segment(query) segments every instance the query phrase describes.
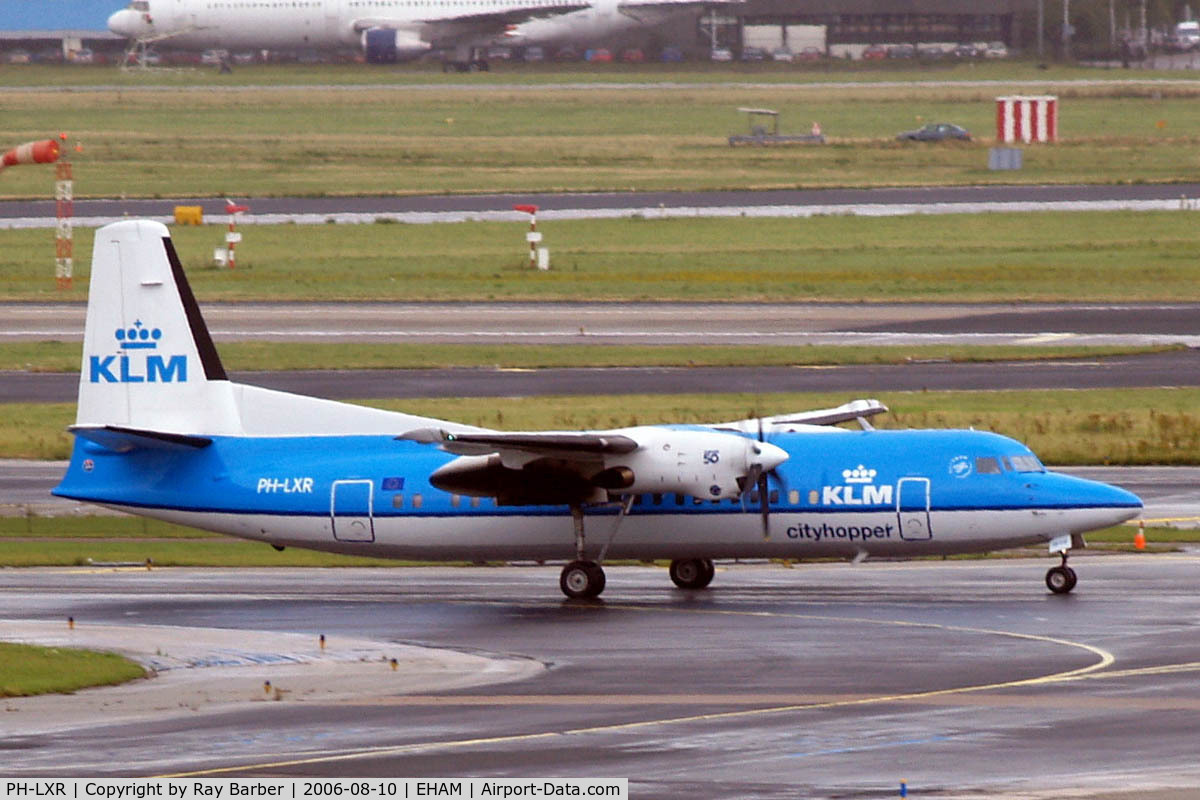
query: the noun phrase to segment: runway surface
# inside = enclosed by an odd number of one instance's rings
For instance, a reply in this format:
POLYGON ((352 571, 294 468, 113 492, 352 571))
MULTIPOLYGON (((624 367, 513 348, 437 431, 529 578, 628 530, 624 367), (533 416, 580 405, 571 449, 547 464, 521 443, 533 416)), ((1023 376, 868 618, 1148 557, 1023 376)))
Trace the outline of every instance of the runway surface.
MULTIPOLYGON (((1043 344, 1108 345, 1181 344, 1200 348, 1200 303, 1061 304, 947 303, 605 303, 539 302, 373 303, 204 303, 204 316, 216 341, 250 340, 322 342, 378 342, 505 344, 754 344, 758 345, 1009 344, 1028 346, 1043 344)), ((9 303, 0 303, 0 341, 82 340, 84 304, 9 303)))
MULTIPOLYGON (((1200 348, 1200 304, 836 304, 536 303, 260 304, 206 304, 205 315, 216 341, 255 340, 310 342, 406 342, 494 344, 723 344, 803 346, 811 344, 873 345, 887 344, 1133 345, 1178 344, 1200 348)), ((622 393, 845 391, 1066 388, 1198 385, 1200 349, 1143 355, 1002 364, 930 363, 852 367, 657 368, 508 370, 494 369, 412 370, 369 370, 233 373, 237 381, 336 399, 392 397, 515 396, 622 393)), ((80 304, 0 303, 0 341, 80 341, 85 308, 80 304)), ((77 376, 68 374, 0 372, 0 402, 69 402, 76 396, 77 376)))
POLYGON ((629 777, 631 798, 832 798, 893 796, 901 779, 919 797, 1099 797, 1118 789, 1148 798, 1193 796, 1200 788, 1196 713, 1200 709, 1197 558, 1185 555, 1075 557, 1081 584, 1070 597, 1051 596, 1041 583, 1048 560, 725 567, 707 592, 672 589, 663 568, 613 567, 603 601, 577 604, 557 598, 555 567, 302 570, 0 570, 6 618, 62 620, 72 614, 81 630, 91 625, 159 625, 226 629, 240 643, 259 631, 335 636, 533 659, 549 668, 524 681, 474 689, 406 693, 390 676, 352 698, 261 701, 261 669, 247 669, 242 704, 167 706, 130 720, 127 711, 40 730, 35 703, 12 703, 0 722, 21 733, 0 738, 7 775, 141 775, 145 774, 379 776, 629 777))
MULTIPOLYGON (((411 214, 512 213, 514 205, 536 203, 542 212, 593 211, 604 209, 681 208, 707 209, 728 208, 763 209, 790 206, 877 206, 991 203, 1050 203, 1178 201, 1200 197, 1200 183, 1172 184, 1090 185, 1014 185, 859 189, 813 189, 756 191, 551 193, 337 197, 302 198, 294 197, 254 197, 238 200, 250 206, 249 219, 263 215, 411 214)), ((224 199, 183 197, 162 199, 75 199, 74 212, 76 218, 171 217, 175 205, 201 205, 206 216, 225 218, 224 199)), ((0 220, 42 217, 54 221, 54 201, 4 201, 0 203, 0 220)))
MULTIPOLYGON (((459 397, 514 397, 578 395, 714 393, 844 392, 849 395, 904 391, 1127 388, 1139 387, 1192 387, 1200 385, 1200 349, 1151 354, 1067 360, 975 363, 926 362, 897 365, 790 367, 681 367, 577 368, 518 370, 480 368, 396 370, 326 370, 266 372, 230 372, 231 380, 278 390, 338 400, 384 398, 459 397)), ((78 375, 65 373, 0 372, 0 402, 73 402, 78 394, 78 375)))

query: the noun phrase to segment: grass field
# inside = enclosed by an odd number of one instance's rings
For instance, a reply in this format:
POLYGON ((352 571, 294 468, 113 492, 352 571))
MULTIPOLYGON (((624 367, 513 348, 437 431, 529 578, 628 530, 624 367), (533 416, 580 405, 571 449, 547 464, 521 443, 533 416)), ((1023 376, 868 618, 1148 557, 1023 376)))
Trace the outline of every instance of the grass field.
POLYGON ((760 62, 658 64, 508 63, 493 60, 491 72, 466 75, 442 72, 439 62, 409 63, 392 66, 352 64, 305 64, 239 65, 232 74, 221 75, 212 67, 120 71, 113 66, 49 65, 14 66, 4 72, 6 85, 19 88, 106 87, 136 88, 157 87, 189 89, 200 88, 282 86, 422 86, 455 89, 489 86, 601 85, 612 82, 654 84, 821 83, 831 81, 854 83, 943 81, 954 82, 992 81, 1045 84, 1103 80, 1186 80, 1192 76, 1177 70, 1106 70, 1063 64, 1040 65, 1025 58, 979 62, 923 64, 900 62, 831 61, 819 64, 760 62))
MULTIPOLYGON (((1020 213, 874 218, 837 216, 802 219, 646 219, 553 221, 540 224, 553 259, 550 272, 529 271, 523 226, 511 223, 244 226, 236 270, 211 267, 212 248, 223 240, 224 226, 175 226, 172 234, 198 300, 544 300, 829 301, 874 302, 930 301, 969 302, 1195 300, 1200 294, 1194 255, 1200 251, 1200 228, 1191 212, 1020 213)), ((85 299, 93 231, 76 229, 76 287, 60 292, 53 285, 53 230, 6 230, 0 256, 0 299, 85 299)))
POLYGON ((144 670, 135 663, 115 654, 64 648, 50 648, 0 642, 0 697, 26 696, 60 692, 71 692, 88 687, 119 684, 145 675, 144 670))
MULTIPOLYGON (((1027 443, 1048 464, 1196 464, 1200 448, 1200 389, 1130 389, 1094 391, 934 392, 888 392, 876 394, 892 411, 876 420, 881 428, 977 428, 1007 434, 1027 443)), ((851 400, 851 394, 807 394, 619 395, 599 397, 485 398, 440 398, 366 402, 375 406, 500 429, 601 429, 659 422, 714 422, 833 406, 851 400)), ((72 442, 65 428, 74 421, 75 404, 4 404, 0 409, 0 457, 47 459, 68 458, 72 442)))
MULTIPOLYGON (((212 77, 156 79, 156 90, 129 91, 140 79, 111 73, 105 88, 65 93, 50 88, 7 93, 0 131, 13 143, 67 131, 84 152, 69 152, 75 164, 75 196, 306 195, 504 191, 767 188, 944 184, 1181 181, 1200 179, 1200 82, 1154 85, 1112 84, 1038 87, 1061 97, 1060 145, 1026 148, 1024 168, 1018 172, 989 172, 986 151, 994 132, 994 97, 1014 87, 946 85, 874 86, 873 79, 830 86, 776 85, 770 80, 736 84, 693 79, 713 74, 635 72, 670 84, 611 88, 591 77, 578 82, 550 72, 569 85, 491 76, 489 86, 451 78, 452 90, 413 88, 408 79, 381 86, 213 86, 212 77), (725 139, 747 127, 739 106, 764 106, 782 111, 784 130, 807 132, 815 120, 833 143, 816 147, 730 148, 725 139), (894 141, 896 132, 938 119, 963 124, 981 138, 975 143, 928 146, 894 141)), ((6 174, 0 193, 10 197, 47 197, 51 170, 25 167, 6 174)), ((1016 68, 980 68, 974 75, 1016 74, 1016 68)), ((901 81, 915 74, 939 77, 960 72, 886 74, 901 81)), ((261 82, 278 79, 279 72, 263 72, 261 82)), ((777 80, 782 72, 749 72, 777 80)), ((380 75, 359 67, 359 75, 380 75)))

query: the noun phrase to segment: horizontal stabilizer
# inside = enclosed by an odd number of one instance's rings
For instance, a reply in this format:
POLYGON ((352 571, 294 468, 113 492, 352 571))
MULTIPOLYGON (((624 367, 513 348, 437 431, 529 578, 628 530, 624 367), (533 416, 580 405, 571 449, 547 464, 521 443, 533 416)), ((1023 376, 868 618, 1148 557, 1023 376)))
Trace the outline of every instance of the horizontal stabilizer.
POLYGON ((757 431, 778 432, 797 425, 832 426, 844 422, 858 420, 862 425, 869 417, 889 411, 886 405, 875 399, 858 399, 834 408, 814 410, 773 416, 718 423, 711 426, 720 430, 729 430, 752 434, 757 431))
POLYGON ((117 426, 72 426, 68 429, 77 436, 117 452, 129 452, 136 449, 171 450, 191 450, 203 448, 212 444, 212 439, 207 437, 128 428, 117 426))

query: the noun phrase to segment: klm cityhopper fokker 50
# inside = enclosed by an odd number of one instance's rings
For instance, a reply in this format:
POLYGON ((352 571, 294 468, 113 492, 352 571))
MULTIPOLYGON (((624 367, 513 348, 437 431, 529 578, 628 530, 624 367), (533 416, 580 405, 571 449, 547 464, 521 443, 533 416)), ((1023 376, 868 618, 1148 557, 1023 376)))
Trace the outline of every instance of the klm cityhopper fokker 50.
POLYGON ((1052 592, 1069 592, 1077 582, 1066 556, 1084 532, 1125 521, 1140 512, 1141 500, 1122 489, 1046 471, 1032 452, 1018 441, 985 432, 945 430, 874 431, 865 418, 887 409, 875 401, 857 401, 836 409, 710 425, 654 425, 584 432, 504 432, 267 390, 229 381, 163 224, 125 220, 96 232, 72 460, 56 495, 272 544, 367 556, 430 560, 563 560, 560 587, 570 597, 596 597, 605 587, 604 559, 670 559, 670 577, 679 588, 700 589, 710 584, 716 559, 903 557, 973 552, 1044 543, 1063 558, 1045 577, 1052 592), (834 425, 857 419, 863 429, 854 432, 834 425))

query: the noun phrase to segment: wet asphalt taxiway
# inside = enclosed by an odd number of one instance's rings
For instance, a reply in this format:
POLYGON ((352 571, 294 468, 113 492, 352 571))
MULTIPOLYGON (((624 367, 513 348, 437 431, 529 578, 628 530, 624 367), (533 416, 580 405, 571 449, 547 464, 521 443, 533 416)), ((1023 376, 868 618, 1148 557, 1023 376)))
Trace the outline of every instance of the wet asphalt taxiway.
POLYGON ((896 563, 722 566, 709 591, 676 590, 660 567, 612 567, 602 601, 566 602, 557 594, 557 567, 276 570, 168 569, 164 570, 54 569, 0 571, 0 616, 10 619, 76 619, 79 624, 165 625, 347 636, 533 659, 548 667, 527 680, 458 691, 408 693, 391 681, 337 702, 299 700, 204 709, 162 708, 146 719, 118 722, 99 718, 64 729, 0 736, 0 757, 11 775, 215 775, 629 777, 631 798, 891 798, 902 779, 918 797, 1102 797, 1117 789, 1159 799, 1200 795, 1200 682, 1200 594, 1195 590, 1200 558, 1192 555, 1078 555, 1072 559, 1081 583, 1071 596, 1051 596, 1041 582, 1049 559, 896 563))

